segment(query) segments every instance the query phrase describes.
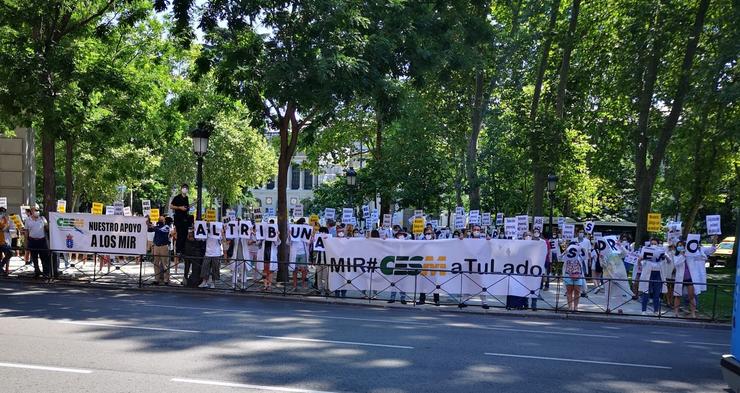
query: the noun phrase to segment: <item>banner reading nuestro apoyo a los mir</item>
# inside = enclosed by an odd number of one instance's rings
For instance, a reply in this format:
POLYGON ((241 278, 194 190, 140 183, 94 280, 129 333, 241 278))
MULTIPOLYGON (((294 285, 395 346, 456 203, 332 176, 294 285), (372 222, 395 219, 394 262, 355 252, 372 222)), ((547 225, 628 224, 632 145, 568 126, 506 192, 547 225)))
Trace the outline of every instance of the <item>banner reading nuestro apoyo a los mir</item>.
POLYGON ((397 291, 424 293, 443 291, 453 295, 462 294, 476 294, 484 291, 492 295, 531 296, 533 290, 539 290, 547 249, 544 241, 522 240, 497 240, 459 239, 419 241, 368 239, 346 239, 330 238, 325 240, 326 260, 330 270, 330 289, 397 291), (526 274, 534 276, 519 276, 526 274))
POLYGON ((146 253, 147 233, 146 218, 117 215, 98 215, 79 213, 52 213, 50 215, 49 229, 50 235, 50 245, 53 250, 63 250, 87 252, 132 254, 137 255, 146 253))

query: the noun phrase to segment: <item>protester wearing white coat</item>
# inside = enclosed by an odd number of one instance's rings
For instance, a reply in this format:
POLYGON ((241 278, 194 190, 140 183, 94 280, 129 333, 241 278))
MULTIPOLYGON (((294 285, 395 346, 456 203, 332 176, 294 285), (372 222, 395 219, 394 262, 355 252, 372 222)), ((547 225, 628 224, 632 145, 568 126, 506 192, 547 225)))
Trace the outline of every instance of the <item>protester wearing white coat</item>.
POLYGON ((696 296, 706 290, 706 260, 716 249, 716 247, 700 247, 696 254, 692 255, 685 253, 685 244, 682 240, 676 243, 676 250, 683 257, 674 259, 674 263, 676 268, 676 273, 674 289, 674 312, 677 317, 681 299, 683 295, 683 288, 686 287, 690 305, 691 317, 696 319, 696 296))
POLYGON ((279 237, 274 241, 263 240, 260 248, 259 259, 256 263, 256 267, 259 272, 263 272, 264 282, 264 289, 269 291, 271 289, 272 277, 272 272, 278 270, 278 247, 280 244, 280 239, 279 237), (266 245, 270 247, 269 251, 266 250, 266 245))
POLYGON ((653 311, 656 315, 660 313, 661 299, 661 293, 667 293, 666 280, 668 276, 665 273, 667 264, 666 259, 656 255, 656 259, 649 260, 643 259, 639 262, 642 265, 639 284, 639 290, 642 294, 642 314, 646 315, 648 300, 652 298, 653 304, 653 311))

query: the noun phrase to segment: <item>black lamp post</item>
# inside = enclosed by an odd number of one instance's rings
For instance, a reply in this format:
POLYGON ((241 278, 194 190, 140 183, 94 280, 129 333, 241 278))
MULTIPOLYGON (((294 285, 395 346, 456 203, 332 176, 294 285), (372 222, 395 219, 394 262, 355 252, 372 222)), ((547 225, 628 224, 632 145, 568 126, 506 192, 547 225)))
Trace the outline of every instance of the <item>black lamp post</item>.
POLYGON ((197 194, 196 220, 201 220, 202 200, 202 174, 203 158, 207 151, 209 138, 213 131, 213 126, 208 122, 199 122, 196 127, 192 129, 190 134, 193 145, 193 151, 197 158, 197 176, 196 180, 197 194))
POLYGON ((353 198, 353 194, 356 184, 356 180, 357 174, 353 167, 350 166, 345 172, 347 185, 349 189, 349 203, 354 212, 353 198))
POLYGON ((547 189, 550 202, 550 212, 549 221, 550 233, 551 239, 554 235, 553 218, 553 211, 555 195, 555 192, 558 180, 558 176, 553 174, 549 174, 547 178, 547 189))

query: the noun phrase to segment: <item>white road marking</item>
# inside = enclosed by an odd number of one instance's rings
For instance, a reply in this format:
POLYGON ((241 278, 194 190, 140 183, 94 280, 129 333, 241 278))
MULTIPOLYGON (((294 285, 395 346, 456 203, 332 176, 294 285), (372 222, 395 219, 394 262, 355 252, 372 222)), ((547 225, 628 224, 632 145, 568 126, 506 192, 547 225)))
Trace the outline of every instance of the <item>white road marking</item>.
POLYGON ((574 336, 587 337, 602 338, 619 339, 619 336, 609 335, 605 335, 582 333, 562 332, 549 330, 545 329, 539 330, 534 330, 514 328, 508 328, 485 326, 458 326, 454 323, 445 325, 446 326, 461 328, 465 328, 482 329, 491 330, 508 331, 520 333, 529 333, 553 335, 561 335, 574 336))
POLYGON ((730 345, 729 343, 717 343, 699 342, 686 342, 686 344, 703 345, 707 345, 722 346, 726 347, 730 345))
POLYGON ((8 363, 0 362, 0 367, 15 368, 28 369, 48 371, 62 372, 84 374, 89 374, 93 372, 90 370, 65 368, 46 366, 34 365, 15 363, 8 363))
POLYGON ((673 367, 655 365, 651 365, 632 363, 626 363, 603 361, 584 360, 578 359, 573 359, 549 357, 513 354, 495 353, 483 353, 486 355, 490 356, 509 357, 531 359, 550 360, 568 362, 585 363, 596 364, 613 365, 631 367, 645 368, 662 369, 671 370, 673 367))
POLYGON ((111 327, 117 328, 134 329, 142 330, 163 331, 175 332, 192 333, 200 333, 200 331, 192 330, 179 329, 163 328, 152 327, 136 326, 123 325, 104 323, 82 321, 60 320, 59 323, 88 326, 111 327))
POLYGON ((414 347, 409 346, 393 345, 387 344, 365 343, 359 342, 339 341, 316 339, 304 338, 298 337, 272 336, 260 335, 256 337, 262 338, 295 341, 309 342, 330 343, 340 344, 355 345, 364 346, 381 347, 401 349, 414 349, 414 347))
POLYGON ((353 317, 324 316, 310 315, 304 315, 304 317, 308 317, 326 319, 348 320, 353 321, 376 322, 385 323, 389 323, 406 324, 424 326, 430 326, 429 324, 420 322, 410 321, 402 321, 386 319, 357 318, 353 317))
POLYGON ((217 381, 207 380, 176 378, 172 378, 171 381, 174 382, 186 383, 204 385, 218 386, 250 389, 268 391, 286 392, 297 393, 333 393, 331 392, 321 391, 315 390, 275 386, 257 385, 237 383, 217 381))

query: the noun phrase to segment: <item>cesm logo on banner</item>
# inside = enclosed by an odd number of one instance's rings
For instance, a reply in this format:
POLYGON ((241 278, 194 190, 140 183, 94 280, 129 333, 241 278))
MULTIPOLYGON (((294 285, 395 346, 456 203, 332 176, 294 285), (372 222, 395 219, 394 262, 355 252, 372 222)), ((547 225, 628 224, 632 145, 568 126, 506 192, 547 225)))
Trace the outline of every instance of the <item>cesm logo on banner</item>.
POLYGON ((330 238, 324 240, 327 263, 330 269, 329 285, 331 290, 343 289, 358 290, 398 290, 410 292, 429 293, 442 291, 452 294, 476 294, 485 292, 492 295, 537 296, 539 289, 547 248, 544 242, 536 241, 457 239, 418 242, 414 241, 369 239, 340 239, 330 238), (451 279, 450 275, 464 275, 465 279, 451 279))
POLYGON ((131 254, 137 255, 146 253, 147 235, 146 217, 130 217, 113 215, 109 216, 80 213, 59 213, 51 212, 49 228, 50 234, 50 245, 53 250, 64 250, 86 252, 131 254))

